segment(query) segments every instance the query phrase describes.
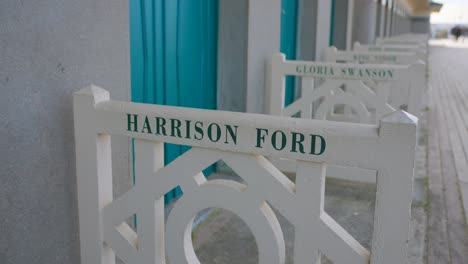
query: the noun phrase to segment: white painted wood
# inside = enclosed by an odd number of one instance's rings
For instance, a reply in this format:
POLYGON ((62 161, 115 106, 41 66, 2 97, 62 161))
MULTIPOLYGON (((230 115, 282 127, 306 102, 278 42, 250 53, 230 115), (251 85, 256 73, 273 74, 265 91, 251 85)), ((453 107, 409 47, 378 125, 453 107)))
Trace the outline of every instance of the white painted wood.
POLYGON ((383 52, 415 52, 420 60, 421 60, 427 63, 427 59, 426 50, 422 49, 419 45, 401 45, 403 44, 397 45, 365 45, 358 43, 360 42, 355 42, 353 48, 356 51, 362 51, 383 52))
MULTIPOLYGON (((399 95, 401 90, 401 86, 406 87, 406 96, 410 90, 416 90, 411 94, 418 97, 411 101, 411 110, 419 109, 421 94, 420 86, 413 89, 415 72, 412 65, 351 64, 295 61, 286 61, 283 54, 276 54, 272 56, 267 75, 268 82, 271 86, 267 90, 268 113, 283 116, 294 116, 299 112, 301 118, 305 118, 375 124, 384 116, 396 110, 390 104, 392 98, 407 98, 403 96, 392 96, 392 92, 399 95), (284 104, 284 78, 288 75, 299 76, 308 80, 302 82, 302 96, 285 108, 284 104), (391 77, 382 75, 364 76, 341 74, 343 72, 374 71, 391 72, 391 77), (309 88, 305 86, 309 83, 311 78, 322 79, 323 83, 314 88, 309 88), (337 105, 344 105, 344 113, 337 113, 333 111, 337 105), (341 90, 344 86, 346 91, 341 90)), ((375 172, 352 169, 335 168, 335 164, 329 168, 332 173, 327 176, 344 179, 368 182, 375 182, 375 172)), ((291 160, 271 157, 272 161, 283 171, 290 173, 296 172, 294 164, 291 160)), ((337 57, 334 53, 328 51, 324 53, 328 57, 337 57)), ((410 102, 402 101, 406 106, 410 102)), ((394 99, 395 104, 401 102, 394 99)))
POLYGON ((397 123, 414 123, 416 118, 402 111, 399 111, 382 119, 380 124, 381 128, 380 133, 382 144, 386 144, 392 140, 395 144, 390 145, 389 151, 384 155, 388 155, 386 159, 397 165, 390 168, 388 163, 385 167, 378 170, 377 189, 377 193, 374 217, 374 232, 372 242, 372 263, 391 263, 393 262, 389 259, 395 259, 393 263, 406 263, 405 247, 407 248, 412 195, 412 189, 413 181, 411 177, 407 177, 406 171, 414 169, 414 155, 397 154, 397 149, 404 146, 414 148, 416 143, 414 139, 409 139, 406 142, 402 141, 394 142, 395 135, 400 134, 410 134, 414 135, 416 133, 416 127, 402 126, 393 126, 397 123), (395 210, 387 210, 391 203, 395 210), (388 191, 389 189, 398 190, 394 192, 388 191), (392 240, 395 243, 387 243, 392 240), (392 220, 389 218, 396 217, 392 220), (386 237, 380 236, 385 234, 386 237))
POLYGON ((102 216, 101 211, 104 206, 112 201, 112 173, 111 156, 110 135, 99 135, 94 125, 97 121, 94 115, 96 104, 109 100, 109 92, 93 86, 89 86, 74 95, 74 117, 75 139, 76 165, 77 185, 78 207, 79 218, 81 261, 82 264, 115 264, 115 257, 113 252, 107 245, 103 244, 103 231, 101 221, 102 216))
MULTIPOLYGON (((324 119, 330 118, 330 113, 334 105, 339 104, 343 104, 352 106, 360 120, 365 123, 376 123, 381 116, 394 110, 386 103, 386 98, 381 97, 375 90, 376 89, 380 91, 385 88, 369 87, 369 83, 385 83, 402 81, 403 82, 411 83, 412 74, 410 70, 412 66, 404 65, 368 65, 314 62, 296 61, 287 61, 282 54, 276 54, 272 56, 267 77, 270 86, 267 90, 267 98, 268 106, 266 112, 274 115, 291 116, 299 112, 305 112, 307 117, 311 104, 320 99, 320 105, 313 114, 313 118, 324 119), (284 106, 284 77, 288 75, 299 76, 303 78, 318 78, 326 81, 313 89, 306 90, 305 82, 302 83, 302 94, 300 98, 287 107, 284 106), (383 74, 366 75, 364 74, 359 75, 358 72, 378 72, 383 74), (380 114, 372 116, 372 114, 368 108, 369 105, 380 114), (344 84, 350 93, 344 93, 341 88, 344 84), (351 72, 355 74, 346 74, 351 72)), ((335 118, 339 119, 339 115, 335 115, 335 118)), ((331 53, 327 52, 327 57, 331 53)))
POLYGON ((411 64, 420 62, 419 58, 415 52, 407 52, 367 51, 355 50, 349 51, 339 50, 334 47, 328 47, 324 52, 326 56, 323 61, 332 62, 359 63, 374 64, 411 64))
MULTIPOLYGON (((410 217, 413 168, 417 118, 399 110, 383 118, 379 124, 359 124, 288 118, 284 117, 110 101, 107 91, 92 86, 75 94, 74 102, 81 251, 83 264, 108 264, 114 261, 114 252, 127 264, 165 263, 165 252, 170 263, 200 264, 194 252, 191 237, 191 228, 194 215, 205 208, 218 207, 231 211, 243 219, 255 237, 259 251, 259 264, 285 264, 285 247, 281 227, 271 206, 275 208, 295 226, 295 264, 317 263, 321 253, 337 264, 391 264, 404 263, 410 217), (378 171, 376 213, 371 254, 323 210, 324 196, 324 180, 328 164, 337 164, 378 171), (110 135, 122 135, 135 139, 136 170, 136 184, 130 190, 116 199, 112 199, 110 135), (245 184, 224 180, 207 181, 201 171, 219 160, 223 161, 245 180, 245 184), (321 137, 315 149, 307 152, 294 152, 290 137, 293 133, 321 137), (296 183, 292 182, 273 164, 265 156, 294 160, 298 166, 296 183), (163 168, 164 143, 184 144, 193 148, 163 168), (176 203, 165 225, 162 199, 165 193, 180 185, 184 194, 176 203), (184 132, 196 131, 196 122, 215 124, 223 128, 228 125, 236 128, 235 140, 222 131, 198 125, 204 135, 184 132), (280 150, 271 139, 276 130, 285 135, 285 147, 280 150), (124 221, 135 213, 138 220, 136 233, 124 221), (165 126, 160 122, 158 131, 158 120, 166 120, 165 126), (268 132, 258 135, 259 128, 268 132), (319 148, 322 153, 310 154, 319 148)), ((311 145, 312 139, 304 139, 304 146, 311 145)))
POLYGON ((390 102, 394 108, 400 109, 404 105, 406 110, 414 115, 418 116, 420 111, 421 101, 427 88, 427 82, 424 62, 422 62, 415 52, 397 52, 375 51, 340 51, 333 47, 330 47, 323 52, 326 54, 325 59, 328 62, 378 64, 386 64, 407 65, 412 73, 410 78, 404 81, 402 80, 392 83, 392 87, 390 93, 390 102))

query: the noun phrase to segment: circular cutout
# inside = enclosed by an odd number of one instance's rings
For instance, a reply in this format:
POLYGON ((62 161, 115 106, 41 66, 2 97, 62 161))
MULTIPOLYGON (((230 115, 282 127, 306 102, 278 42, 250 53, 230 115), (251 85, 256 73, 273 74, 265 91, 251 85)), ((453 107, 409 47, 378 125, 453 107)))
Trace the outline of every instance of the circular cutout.
POLYGON ((259 260, 258 264, 283 264, 285 259, 285 248, 282 230, 278 221, 273 211, 266 202, 258 202, 258 197, 252 197, 252 192, 245 193, 245 185, 231 181, 219 180, 214 183, 207 182, 201 186, 189 192, 184 192, 184 196, 176 203, 169 216, 166 228, 166 245, 168 256, 170 263, 187 264, 202 264, 196 255, 193 247, 192 238, 192 227, 193 221, 197 213, 207 208, 221 208, 230 211, 239 217, 248 227, 251 231, 257 244, 259 260))

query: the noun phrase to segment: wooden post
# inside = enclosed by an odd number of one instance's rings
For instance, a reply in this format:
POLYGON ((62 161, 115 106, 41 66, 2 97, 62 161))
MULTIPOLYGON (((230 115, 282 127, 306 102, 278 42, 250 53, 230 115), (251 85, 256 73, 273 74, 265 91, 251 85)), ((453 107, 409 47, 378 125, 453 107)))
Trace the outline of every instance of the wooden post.
POLYGON ((75 94, 74 99, 74 115, 75 137, 77 188, 79 218, 81 261, 82 264, 115 264, 115 257, 113 251, 103 243, 103 232, 101 220, 102 218, 101 211, 104 206, 113 200, 112 190, 111 140, 109 135, 105 134, 97 134, 95 127, 96 121, 94 118, 94 108, 97 103, 109 100, 109 92, 92 85, 75 94))
POLYGON ((408 243, 408 236, 411 216, 412 188, 413 184, 414 156, 414 151, 416 144, 417 122, 417 118, 401 110, 390 114, 380 120, 379 138, 380 136, 382 146, 385 146, 385 151, 381 156, 377 179, 376 203, 374 217, 374 232, 372 241, 371 258, 373 264, 386 264, 405 263, 408 243))

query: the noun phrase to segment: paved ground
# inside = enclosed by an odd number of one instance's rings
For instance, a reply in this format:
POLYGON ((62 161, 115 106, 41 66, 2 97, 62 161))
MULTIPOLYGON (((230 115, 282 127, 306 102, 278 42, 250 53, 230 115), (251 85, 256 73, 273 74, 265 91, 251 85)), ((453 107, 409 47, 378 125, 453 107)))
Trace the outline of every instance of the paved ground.
POLYGON ((429 144, 428 161, 429 183, 429 206, 427 242, 427 256, 428 264, 450 263, 455 264, 468 263, 468 233, 466 219, 466 214, 468 210, 468 64, 468 44, 456 43, 449 41, 433 42, 430 55, 429 102, 429 144))

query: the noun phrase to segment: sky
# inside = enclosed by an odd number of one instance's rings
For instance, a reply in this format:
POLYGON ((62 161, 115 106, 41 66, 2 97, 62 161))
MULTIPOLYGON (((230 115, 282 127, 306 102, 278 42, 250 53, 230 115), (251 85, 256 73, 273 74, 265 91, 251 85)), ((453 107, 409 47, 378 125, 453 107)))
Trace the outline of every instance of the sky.
POLYGON ((445 4, 442 8, 439 13, 433 13, 431 16, 431 23, 435 24, 444 23, 454 24, 459 23, 468 24, 468 0, 432 0, 435 2, 445 4))

